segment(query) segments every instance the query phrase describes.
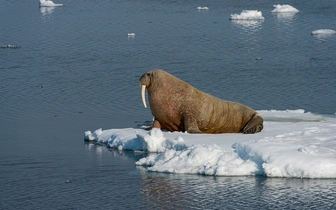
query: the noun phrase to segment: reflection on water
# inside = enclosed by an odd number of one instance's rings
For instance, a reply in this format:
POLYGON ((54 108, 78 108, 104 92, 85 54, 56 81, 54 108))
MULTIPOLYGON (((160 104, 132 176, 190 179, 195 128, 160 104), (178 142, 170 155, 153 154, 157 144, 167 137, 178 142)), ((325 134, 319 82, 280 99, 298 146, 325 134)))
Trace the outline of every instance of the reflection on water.
POLYGON ((241 29, 246 30, 250 32, 255 32, 261 29, 262 24, 264 20, 231 20, 232 23, 240 28, 243 28, 241 29))
POLYGON ((336 206, 336 192, 336 180, 283 179, 259 177, 213 177, 186 175, 181 175, 150 173, 143 172, 141 175, 140 193, 145 196, 145 203, 147 207, 151 207, 155 209, 163 209, 168 206, 174 209, 202 209, 211 207, 211 209, 260 209, 261 206, 266 209, 272 209, 276 208, 283 209, 294 209, 298 207, 303 208, 316 209, 320 208, 325 209, 330 209, 336 206))
POLYGON ((277 21, 277 28, 281 30, 288 30, 288 29, 292 30, 292 29, 295 25, 296 17, 296 13, 272 13, 273 17, 275 17, 277 21))
POLYGON ((320 34, 312 34, 311 36, 315 39, 322 42, 329 41, 327 40, 333 41, 331 40, 336 40, 336 34, 331 33, 327 33, 323 34, 324 33, 320 34))
POLYGON ((44 15, 48 15, 52 13, 53 13, 53 12, 55 8, 56 7, 40 7, 40 12, 44 15))
POLYGON ((293 19, 296 14, 296 13, 291 12, 287 12, 285 13, 272 13, 273 15, 277 17, 278 20, 283 21, 288 21, 293 19))
POLYGON ((172 179, 166 176, 161 176, 156 174, 152 174, 148 176, 149 175, 143 172, 140 188, 140 192, 144 197, 146 207, 154 209, 163 209, 168 206, 172 209, 189 208, 193 206, 193 203, 191 199, 191 195, 188 194, 192 192, 192 189, 185 185, 185 183, 178 179, 172 179))
POLYGON ((85 147, 87 151, 87 154, 92 154, 92 153, 97 156, 100 157, 102 156, 103 148, 103 147, 96 146, 96 144, 88 142, 85 142, 85 147))
MULTIPOLYGON (((267 178, 262 176, 220 177, 180 174, 169 174, 163 173, 147 172, 146 167, 132 165, 136 170, 132 169, 127 173, 122 173, 131 175, 131 179, 139 185, 131 185, 137 188, 126 188, 127 183, 129 182, 127 178, 119 180, 114 187, 125 187, 126 198, 132 192, 138 192, 140 196, 136 201, 138 209, 210 209, 260 209, 261 206, 266 209, 294 209, 298 207, 313 209, 331 209, 336 207, 336 180, 332 179, 299 179, 267 178)), ((105 159, 103 166, 110 165, 109 162, 118 163, 110 166, 108 170, 117 172, 124 170, 127 163, 131 161, 136 161, 146 154, 137 155, 131 151, 119 151, 115 149, 108 150, 105 146, 91 144, 89 151, 93 154, 97 154, 97 158, 101 158, 101 156, 110 156, 110 159, 105 159), (99 147, 104 148, 101 150, 94 147, 99 147)), ((110 173, 111 179, 116 176, 110 173)))

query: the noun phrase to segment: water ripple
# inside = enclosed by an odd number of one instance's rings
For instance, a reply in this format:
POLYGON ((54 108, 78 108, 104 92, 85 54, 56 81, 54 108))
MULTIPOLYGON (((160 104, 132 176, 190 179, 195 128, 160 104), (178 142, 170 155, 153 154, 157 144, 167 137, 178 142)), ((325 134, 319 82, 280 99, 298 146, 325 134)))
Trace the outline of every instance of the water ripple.
POLYGON ((317 209, 322 206, 328 209, 336 204, 333 200, 336 196, 333 190, 336 186, 334 181, 330 180, 321 181, 307 180, 303 181, 299 180, 268 179, 261 177, 220 177, 215 179, 207 177, 194 179, 190 176, 151 175, 145 177, 142 192, 148 199, 149 204, 155 208, 165 208, 165 205, 169 203, 173 204, 172 208, 178 208, 180 207, 201 209, 208 208, 210 205, 212 209, 220 209, 224 207, 227 209, 240 209, 248 206, 251 209, 257 209, 261 206, 264 208, 291 208, 295 209, 299 206, 302 208, 308 208, 317 209), (325 196, 316 196, 320 194, 325 196))

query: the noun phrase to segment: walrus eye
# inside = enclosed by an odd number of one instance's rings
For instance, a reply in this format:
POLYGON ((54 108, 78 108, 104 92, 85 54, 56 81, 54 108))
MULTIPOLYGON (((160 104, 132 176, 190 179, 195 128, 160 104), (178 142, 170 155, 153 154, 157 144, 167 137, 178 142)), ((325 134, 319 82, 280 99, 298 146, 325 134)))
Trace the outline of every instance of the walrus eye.
POLYGON ((150 76, 150 73, 145 74, 148 76, 150 76))

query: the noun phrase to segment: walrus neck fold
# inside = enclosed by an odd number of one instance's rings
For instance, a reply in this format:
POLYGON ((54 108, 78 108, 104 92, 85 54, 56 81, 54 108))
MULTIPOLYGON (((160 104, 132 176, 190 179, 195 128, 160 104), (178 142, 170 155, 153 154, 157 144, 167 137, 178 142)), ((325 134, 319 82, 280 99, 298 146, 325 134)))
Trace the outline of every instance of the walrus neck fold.
POLYGON ((145 108, 147 108, 145 97, 146 85, 142 85, 142 92, 141 90, 142 101, 145 108))

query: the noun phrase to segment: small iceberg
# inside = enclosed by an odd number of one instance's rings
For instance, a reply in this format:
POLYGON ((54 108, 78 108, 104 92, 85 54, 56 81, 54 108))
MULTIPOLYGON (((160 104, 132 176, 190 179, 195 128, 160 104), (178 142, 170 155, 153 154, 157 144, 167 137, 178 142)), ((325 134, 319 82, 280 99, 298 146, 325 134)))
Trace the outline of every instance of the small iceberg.
POLYGON ((197 10, 208 10, 210 8, 206 7, 199 7, 201 6, 197 7, 197 10))
POLYGON ((49 0, 40 0, 40 7, 54 7, 63 6, 63 4, 55 4, 53 1, 49 0))
POLYGON ((312 31, 311 35, 312 34, 314 36, 327 36, 336 35, 336 31, 329 29, 320 29, 318 30, 312 31))
POLYGON ((286 4, 282 5, 278 4, 279 5, 273 5, 274 9, 270 12, 275 13, 296 13, 300 11, 290 5, 286 4))
POLYGON ((266 19, 262 16, 262 12, 258 10, 244 10, 240 13, 242 14, 231 14, 231 16, 230 20, 262 20, 266 19))
POLYGON ((128 37, 130 38, 134 38, 135 37, 135 33, 128 33, 128 37))

